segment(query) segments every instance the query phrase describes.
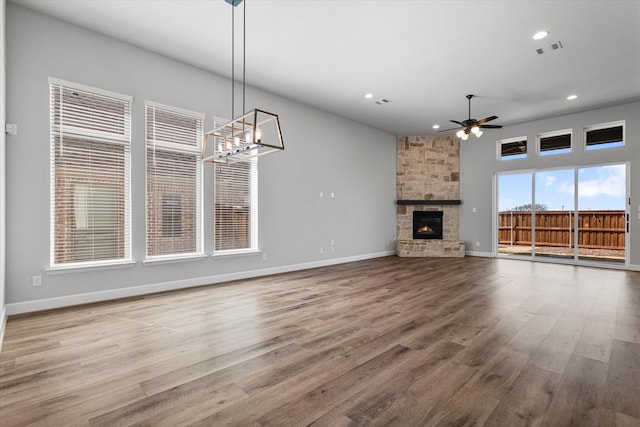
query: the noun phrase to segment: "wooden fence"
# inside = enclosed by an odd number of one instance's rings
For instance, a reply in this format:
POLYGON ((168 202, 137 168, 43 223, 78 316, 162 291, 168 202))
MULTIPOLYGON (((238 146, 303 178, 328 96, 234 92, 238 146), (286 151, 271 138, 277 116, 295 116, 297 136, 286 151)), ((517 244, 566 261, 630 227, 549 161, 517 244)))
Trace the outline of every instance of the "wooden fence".
MULTIPOLYGON (((582 248, 611 249, 620 249, 625 248, 625 210, 605 210, 601 211, 578 211, 578 246, 582 248)), ((535 246, 553 246, 574 247, 575 237, 575 211, 538 211, 535 215, 535 246)), ((508 212, 499 212, 498 235, 500 245, 532 245, 532 211, 508 212)))

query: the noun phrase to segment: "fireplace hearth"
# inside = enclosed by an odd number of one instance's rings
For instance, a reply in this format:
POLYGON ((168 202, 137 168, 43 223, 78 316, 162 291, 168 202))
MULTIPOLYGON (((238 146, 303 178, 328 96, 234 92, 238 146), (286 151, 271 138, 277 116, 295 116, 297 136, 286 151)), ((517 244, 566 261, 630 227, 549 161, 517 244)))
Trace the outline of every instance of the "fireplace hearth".
POLYGON ((413 239, 443 239, 443 211, 413 211, 413 239))

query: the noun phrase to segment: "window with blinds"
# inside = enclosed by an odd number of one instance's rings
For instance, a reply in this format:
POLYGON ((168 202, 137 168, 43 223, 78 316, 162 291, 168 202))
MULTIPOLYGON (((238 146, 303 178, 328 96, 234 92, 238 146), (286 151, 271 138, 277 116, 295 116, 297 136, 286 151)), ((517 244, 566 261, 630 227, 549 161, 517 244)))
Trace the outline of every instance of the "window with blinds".
POLYGON ((620 147, 624 146, 624 121, 620 122, 609 123, 585 128, 585 146, 587 151, 620 147))
POLYGON ((132 98, 50 78, 50 123, 51 199, 51 267, 110 263, 130 260, 130 157, 131 135, 130 131, 132 98))
POLYGON ((257 157, 246 160, 225 164, 215 164, 214 191, 214 202, 215 206, 214 213, 214 253, 219 254, 257 250, 257 157))
POLYGON ((559 131, 538 135, 538 140, 539 154, 542 156, 553 155, 567 153, 571 153, 571 147, 572 133, 570 129, 569 130, 559 131))
POLYGON ((146 177, 147 257, 166 257, 202 253, 202 193, 201 189, 202 173, 201 149, 204 115, 175 108, 146 102, 146 177))
POLYGON ((519 137, 517 138, 512 138, 498 141, 498 158, 501 160, 506 160, 526 158, 527 156, 527 137, 519 137))

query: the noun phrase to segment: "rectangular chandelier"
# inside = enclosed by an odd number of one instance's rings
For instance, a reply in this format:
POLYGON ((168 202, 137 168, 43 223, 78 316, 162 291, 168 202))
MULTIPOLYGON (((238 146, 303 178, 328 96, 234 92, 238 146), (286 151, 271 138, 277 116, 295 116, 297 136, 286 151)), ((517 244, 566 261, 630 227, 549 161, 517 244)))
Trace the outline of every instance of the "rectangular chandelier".
POLYGON ((202 151, 202 161, 213 163, 227 163, 259 156, 280 150, 284 150, 284 145, 278 115, 258 109, 255 109, 211 131, 205 132, 202 151))

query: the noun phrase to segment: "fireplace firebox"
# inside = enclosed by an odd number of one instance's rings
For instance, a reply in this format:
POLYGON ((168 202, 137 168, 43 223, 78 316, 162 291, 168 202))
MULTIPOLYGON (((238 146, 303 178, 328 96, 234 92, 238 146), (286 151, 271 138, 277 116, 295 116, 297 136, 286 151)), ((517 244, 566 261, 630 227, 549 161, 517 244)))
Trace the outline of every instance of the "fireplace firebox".
POLYGON ((413 211, 413 239, 443 239, 443 211, 413 211))

